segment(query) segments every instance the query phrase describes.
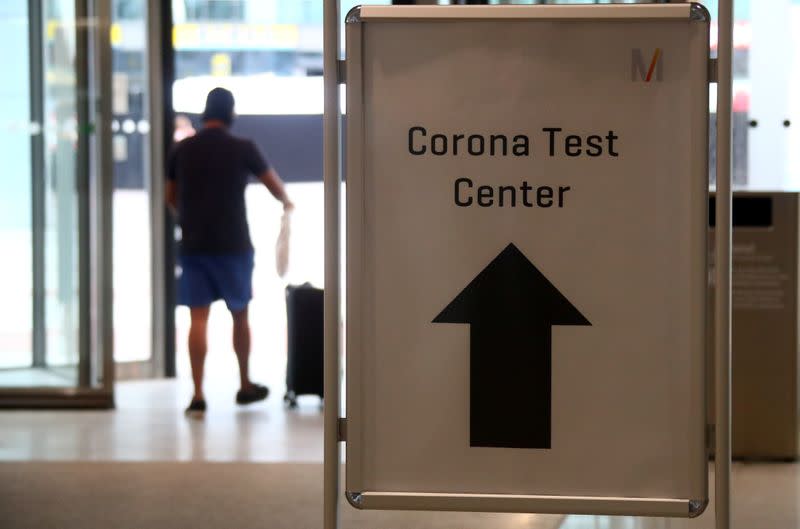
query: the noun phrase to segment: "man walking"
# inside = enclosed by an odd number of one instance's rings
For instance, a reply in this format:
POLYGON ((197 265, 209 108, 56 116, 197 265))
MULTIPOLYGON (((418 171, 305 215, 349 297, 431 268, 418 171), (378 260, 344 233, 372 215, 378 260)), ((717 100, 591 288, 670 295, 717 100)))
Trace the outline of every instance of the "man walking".
POLYGON ((291 210, 293 206, 276 171, 265 161, 253 142, 232 136, 228 130, 234 120, 234 98, 231 92, 222 88, 215 88, 208 95, 203 116, 203 127, 197 134, 178 143, 169 156, 165 199, 176 214, 182 233, 178 261, 182 271, 178 287, 178 303, 190 307, 191 323, 188 342, 194 388, 194 394, 186 414, 202 414, 207 409, 202 387, 204 364, 207 349, 207 323, 211 302, 223 299, 233 318, 233 346, 238 360, 241 386, 236 395, 236 403, 247 404, 265 399, 269 392, 267 387, 252 382, 249 376, 250 332, 248 318, 248 305, 252 297, 252 279, 254 252, 246 216, 245 189, 251 176, 255 176, 264 183, 271 194, 283 204, 284 210, 291 210))

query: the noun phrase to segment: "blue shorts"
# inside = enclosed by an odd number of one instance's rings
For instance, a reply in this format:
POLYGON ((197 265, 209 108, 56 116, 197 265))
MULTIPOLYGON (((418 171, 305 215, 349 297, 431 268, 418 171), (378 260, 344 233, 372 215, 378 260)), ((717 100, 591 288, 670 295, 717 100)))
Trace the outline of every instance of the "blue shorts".
POLYGON ((254 252, 240 254, 218 255, 180 255, 178 261, 181 271, 178 281, 178 304, 190 307, 205 307, 217 300, 223 299, 231 312, 238 312, 246 308, 252 297, 252 276, 254 265, 254 252))

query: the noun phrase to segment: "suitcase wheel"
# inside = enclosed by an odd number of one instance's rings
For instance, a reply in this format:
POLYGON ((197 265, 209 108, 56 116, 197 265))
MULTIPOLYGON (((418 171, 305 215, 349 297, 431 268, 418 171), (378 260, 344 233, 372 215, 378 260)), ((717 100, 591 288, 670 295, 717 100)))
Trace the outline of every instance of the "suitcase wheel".
POLYGON ((290 409, 294 409, 298 407, 297 398, 296 394, 292 391, 288 391, 283 398, 284 402, 290 409))

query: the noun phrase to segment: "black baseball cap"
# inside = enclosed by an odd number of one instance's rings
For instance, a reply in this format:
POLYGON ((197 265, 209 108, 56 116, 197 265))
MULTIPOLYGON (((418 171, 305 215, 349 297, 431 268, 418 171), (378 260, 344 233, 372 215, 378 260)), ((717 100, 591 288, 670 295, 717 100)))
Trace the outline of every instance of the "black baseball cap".
POLYGON ((232 124, 234 117, 234 108, 235 102, 233 94, 229 90, 219 87, 212 89, 208 94, 205 109, 202 115, 203 121, 218 120, 229 126, 232 124))

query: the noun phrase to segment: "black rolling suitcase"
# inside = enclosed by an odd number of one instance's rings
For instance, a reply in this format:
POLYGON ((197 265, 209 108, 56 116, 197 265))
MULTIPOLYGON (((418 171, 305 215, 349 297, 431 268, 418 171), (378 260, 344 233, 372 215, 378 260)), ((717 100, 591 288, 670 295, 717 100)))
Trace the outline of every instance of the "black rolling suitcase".
POLYGON ((287 371, 286 382, 287 390, 284 400, 291 407, 297 407, 297 396, 309 394, 323 397, 323 357, 324 313, 323 290, 315 288, 307 283, 301 286, 286 286, 287 326, 287 371))

